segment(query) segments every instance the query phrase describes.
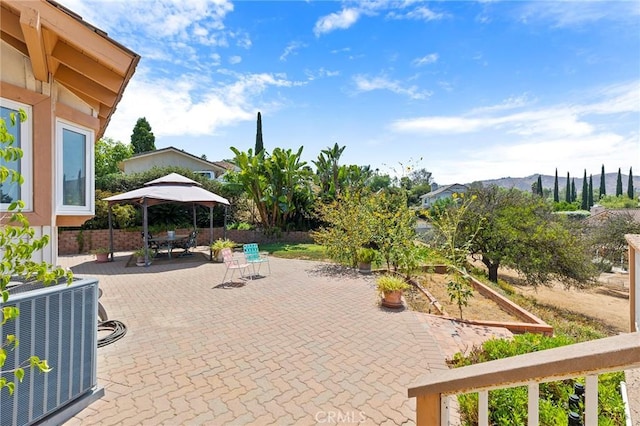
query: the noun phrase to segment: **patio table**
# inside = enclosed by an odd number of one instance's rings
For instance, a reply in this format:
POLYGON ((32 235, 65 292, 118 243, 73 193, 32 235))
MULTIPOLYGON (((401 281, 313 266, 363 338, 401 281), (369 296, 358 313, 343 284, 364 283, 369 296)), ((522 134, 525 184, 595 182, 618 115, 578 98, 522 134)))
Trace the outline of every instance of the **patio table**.
POLYGON ((149 241, 156 242, 159 246, 166 245, 168 252, 168 257, 171 258, 172 254, 172 249, 176 242, 178 242, 186 239, 190 236, 188 235, 179 235, 156 237, 149 239, 149 241))

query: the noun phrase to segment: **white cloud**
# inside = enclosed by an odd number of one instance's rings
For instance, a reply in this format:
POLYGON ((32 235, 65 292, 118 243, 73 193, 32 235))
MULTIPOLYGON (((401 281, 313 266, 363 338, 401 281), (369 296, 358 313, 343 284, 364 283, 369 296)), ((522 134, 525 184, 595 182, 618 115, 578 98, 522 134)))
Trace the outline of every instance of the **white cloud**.
POLYGON ((538 99, 532 100, 529 94, 511 97, 495 105, 473 108, 467 113, 459 115, 428 116, 396 120, 391 123, 390 129, 393 133, 411 135, 419 140, 434 140, 434 135, 441 135, 447 142, 448 149, 439 150, 438 160, 432 171, 439 181, 462 180, 468 182, 486 177, 489 173, 495 176, 524 176, 553 170, 560 165, 575 165, 576 170, 569 170, 572 176, 581 177, 584 170, 598 170, 603 161, 610 169, 638 162, 638 131, 633 119, 627 119, 631 115, 636 117, 640 110, 640 82, 633 81, 591 90, 581 94, 579 99, 568 94, 572 104, 560 104, 541 107, 538 99))
POLYGON ((229 63, 233 65, 240 63, 242 60, 243 59, 239 56, 235 55, 236 56, 231 56, 229 59, 229 63))
POLYGON ((438 58, 439 60, 439 55, 436 53, 432 53, 427 55, 420 58, 417 58, 412 61, 413 66, 421 66, 437 62, 438 58))
POLYGON ((369 16, 375 16, 387 10, 386 19, 402 20, 406 19, 428 21, 443 19, 448 15, 435 12, 418 2, 408 0, 402 1, 373 0, 375 1, 357 1, 348 3, 351 7, 345 7, 341 10, 319 18, 314 27, 314 34, 318 37, 323 34, 339 29, 347 29, 356 23, 362 15, 369 16), (414 7, 417 3, 418 7, 414 7))
POLYGON ((406 96, 412 99, 425 99, 432 95, 430 92, 420 90, 416 85, 405 87, 399 81, 389 80, 386 76, 372 77, 364 75, 356 75, 353 79, 357 92, 366 92, 376 90, 388 90, 394 93, 406 96))
POLYGON ((307 46, 306 44, 301 42, 296 41, 292 41, 294 42, 291 42, 286 46, 284 51, 280 57, 280 61, 286 61, 286 60, 288 56, 297 54, 297 50, 298 50, 307 46))
POLYGON ((340 75, 340 71, 334 71, 328 70, 323 67, 322 67, 315 71, 309 70, 305 70, 305 74, 307 75, 309 81, 311 81, 320 78, 332 77, 336 77, 340 75))
POLYGON ((392 11, 387 14, 387 18, 392 19, 406 19, 428 21, 444 19, 446 15, 442 13, 438 13, 434 12, 430 9, 424 6, 420 6, 409 11, 405 12, 392 11))
POLYGON ((314 34, 318 37, 323 34, 328 33, 337 29, 346 29, 356 23, 359 18, 361 13, 358 9, 351 8, 347 8, 338 12, 330 14, 320 18, 316 23, 314 29, 314 34))
POLYGON ((220 73, 234 81, 224 85, 215 85, 214 80, 207 83, 207 77, 202 75, 181 76, 174 80, 149 78, 143 69, 131 81, 110 123, 105 135, 124 142, 128 142, 136 119, 144 115, 150 123, 156 137, 173 136, 209 136, 228 126, 247 120, 255 120, 256 103, 265 104, 260 98, 272 87, 295 87, 306 83, 288 80, 285 75, 267 74, 241 74, 228 71, 220 73), (208 88, 204 93, 202 88, 208 88))
POLYGON ((640 2, 634 1, 615 1, 611 2, 593 1, 583 2, 527 2, 519 11, 518 19, 522 22, 528 23, 537 22, 547 22, 556 27, 573 27, 586 25, 598 21, 608 21, 615 22, 619 25, 626 23, 633 26, 637 32, 638 17, 640 16, 640 2))

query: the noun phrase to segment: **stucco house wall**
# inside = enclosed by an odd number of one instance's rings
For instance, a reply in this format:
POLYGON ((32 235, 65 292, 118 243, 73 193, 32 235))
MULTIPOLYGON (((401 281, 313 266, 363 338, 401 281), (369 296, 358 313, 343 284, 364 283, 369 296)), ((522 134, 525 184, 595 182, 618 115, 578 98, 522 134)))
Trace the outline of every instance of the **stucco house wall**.
MULTIPOLYGON (((35 254, 33 260, 57 264, 57 230, 59 226, 79 226, 94 215, 94 184, 93 155, 95 141, 103 135, 112 114, 139 60, 138 55, 109 38, 105 34, 55 2, 43 0, 31 1, 1 0, 0 7, 2 22, 0 29, 0 103, 4 117, 23 109, 27 114, 27 121, 9 128, 19 136, 16 142, 24 152, 20 166, 25 182, 8 196, 13 200, 16 196, 27 204, 24 212, 37 237, 49 236, 50 244, 35 254), (80 159, 80 165, 74 164, 74 160, 80 159)), ((8 204, 0 204, 0 218, 7 209, 8 204)))
POLYGON ((148 152, 137 154, 121 163, 121 168, 125 174, 138 173, 146 171, 156 167, 179 166, 194 171, 209 171, 213 172, 216 178, 223 174, 228 170, 211 162, 195 156, 182 150, 173 147, 169 147, 148 152))

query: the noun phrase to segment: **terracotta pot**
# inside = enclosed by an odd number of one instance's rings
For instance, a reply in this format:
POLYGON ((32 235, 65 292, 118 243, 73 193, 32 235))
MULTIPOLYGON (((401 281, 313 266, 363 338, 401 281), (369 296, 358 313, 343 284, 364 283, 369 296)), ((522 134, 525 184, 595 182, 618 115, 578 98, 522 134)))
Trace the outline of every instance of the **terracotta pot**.
POLYGON ((97 253, 95 254, 96 258, 96 262, 101 263, 108 262, 109 253, 97 253))
POLYGON ((384 292, 384 296, 382 300, 382 305, 386 307, 394 308, 398 308, 403 307, 402 298, 403 291, 395 290, 397 291, 390 291, 384 292))

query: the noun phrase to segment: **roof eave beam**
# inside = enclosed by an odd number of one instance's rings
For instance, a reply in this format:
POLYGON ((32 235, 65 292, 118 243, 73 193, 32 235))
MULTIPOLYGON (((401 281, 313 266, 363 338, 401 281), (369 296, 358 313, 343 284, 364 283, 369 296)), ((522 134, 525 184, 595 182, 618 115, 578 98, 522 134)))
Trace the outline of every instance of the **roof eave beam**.
POLYGON ((29 54, 35 78, 40 81, 44 82, 48 82, 48 74, 49 74, 44 45, 43 38, 40 15, 38 11, 30 8, 23 8, 20 14, 20 25, 22 29, 29 54))

